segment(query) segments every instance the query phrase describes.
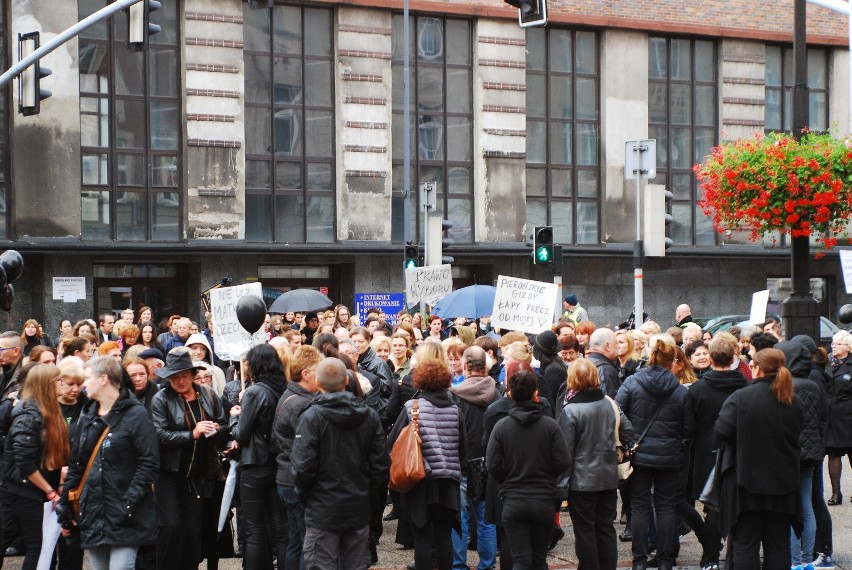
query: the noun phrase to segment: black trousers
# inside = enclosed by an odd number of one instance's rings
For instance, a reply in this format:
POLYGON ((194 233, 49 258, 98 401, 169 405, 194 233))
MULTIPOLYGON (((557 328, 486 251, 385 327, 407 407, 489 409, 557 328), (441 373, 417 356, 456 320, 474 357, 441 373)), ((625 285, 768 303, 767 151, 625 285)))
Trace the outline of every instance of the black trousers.
POLYGON ((790 568, 791 558, 790 540, 792 517, 777 513, 765 511, 746 511, 739 514, 737 521, 731 529, 729 540, 729 556, 733 557, 735 570, 760 570, 760 547, 763 546, 763 568, 770 570, 790 568))
POLYGON ((199 492, 200 484, 196 485, 181 474, 161 471, 156 488, 156 496, 159 518, 159 524, 157 548, 157 570, 197 570, 201 555, 201 520, 203 500, 199 492))
POLYGON ((680 469, 655 469, 636 465, 630 479, 631 506, 632 510, 631 522, 633 538, 632 545, 632 553, 634 561, 647 560, 648 546, 647 539, 652 503, 656 517, 657 541, 657 558, 670 563, 674 561, 674 539, 677 525, 675 512, 680 490, 680 469))
POLYGON ((19 528, 26 549, 26 553, 21 568, 23 570, 36 570, 41 549, 42 535, 43 501, 24 498, 10 493, 0 493, 0 506, 2 506, 3 527, 2 540, 0 544, 0 568, 2 568, 3 556, 6 550, 14 542, 19 528))
POLYGON ((597 492, 569 491, 569 511, 573 525, 576 552, 580 566, 586 570, 611 570, 618 565, 616 533, 613 521, 616 516, 617 490, 608 490, 597 492))
POLYGON ((246 528, 243 566, 245 570, 273 570, 273 553, 282 567, 286 557, 288 538, 288 526, 286 520, 286 512, 279 499, 275 482, 276 466, 272 465, 262 466, 240 466, 240 475, 239 490, 244 520, 246 528))
POLYGON ((433 504, 428 506, 429 514, 426 525, 422 527, 412 526, 414 544, 415 566, 417 570, 428 570, 433 568, 432 562, 436 559, 438 570, 452 570, 454 553, 452 542, 452 530, 454 521, 456 517, 456 512, 440 505, 433 504), (433 546, 435 550, 435 557, 433 560, 433 546))
MULTIPOLYGON (((512 554, 513 570, 547 570, 547 551, 552 535, 556 506, 554 499, 527 499, 503 498, 502 523, 508 538, 512 554)), ((613 513, 616 504, 613 499, 613 513)), ((505 544, 500 548, 506 548, 505 544)))

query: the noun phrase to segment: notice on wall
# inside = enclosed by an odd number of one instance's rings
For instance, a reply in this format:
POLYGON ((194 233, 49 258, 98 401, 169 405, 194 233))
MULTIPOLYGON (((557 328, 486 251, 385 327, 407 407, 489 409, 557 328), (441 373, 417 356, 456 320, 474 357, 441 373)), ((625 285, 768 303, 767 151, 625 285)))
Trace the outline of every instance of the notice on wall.
POLYGON ((507 330, 513 330, 533 334, 537 334, 550 327, 554 320, 558 286, 550 283, 529 280, 500 275, 497 281, 496 292, 491 321, 492 326, 507 330))
POLYGON ((75 302, 86 297, 85 277, 53 277, 52 282, 53 291, 52 300, 61 300, 67 303, 75 302))
POLYGON ((237 303, 243 296, 252 295, 262 298, 262 286, 260 282, 256 282, 230 287, 223 287, 210 290, 210 304, 213 324, 214 350, 217 356, 224 360, 237 361, 244 357, 248 350, 254 346, 265 343, 267 339, 267 335, 263 327, 253 335, 242 328, 237 317, 236 310, 237 303))
POLYGON ((769 290, 758 291, 753 293, 749 321, 750 324, 758 325, 763 324, 766 320, 766 316, 769 297, 769 290))
POLYGON ((844 250, 839 250, 841 266, 842 270, 847 294, 852 294, 852 250, 844 250))
POLYGON ((386 322, 395 327, 397 324, 397 314, 404 309, 404 295, 401 293, 357 293, 354 295, 355 307, 355 313, 359 323, 363 325, 366 322, 368 309, 377 308, 381 310, 386 314, 386 322))
POLYGON ((451 292, 453 284, 452 275, 452 267, 448 264, 422 267, 406 270, 405 274, 406 280, 406 305, 412 306, 422 301, 433 304, 451 292))

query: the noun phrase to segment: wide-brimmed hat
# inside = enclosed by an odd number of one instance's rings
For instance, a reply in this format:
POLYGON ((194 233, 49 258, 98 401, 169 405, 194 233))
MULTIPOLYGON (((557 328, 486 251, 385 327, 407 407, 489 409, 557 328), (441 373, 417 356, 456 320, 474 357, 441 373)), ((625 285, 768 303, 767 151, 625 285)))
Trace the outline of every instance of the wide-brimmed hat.
POLYGON ((197 370, 197 366, 194 364, 189 350, 183 347, 179 347, 170 351, 166 356, 166 362, 165 366, 156 370, 155 373, 159 378, 167 379, 176 374, 186 371, 192 371, 194 374, 197 370))

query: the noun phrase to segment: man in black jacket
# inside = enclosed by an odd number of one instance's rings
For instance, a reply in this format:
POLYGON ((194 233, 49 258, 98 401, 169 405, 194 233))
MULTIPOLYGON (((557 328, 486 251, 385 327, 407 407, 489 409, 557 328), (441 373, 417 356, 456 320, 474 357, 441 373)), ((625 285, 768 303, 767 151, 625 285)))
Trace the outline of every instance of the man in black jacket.
POLYGON ((618 376, 618 370, 613 362, 617 355, 614 333, 610 329, 601 328, 595 330, 590 337, 587 359, 594 364, 598 372, 601 390, 610 397, 614 399, 621 383, 618 376))
POLYGON ((290 458, 296 493, 305 505, 306 530, 303 551, 306 570, 336 568, 363 570, 370 565, 369 541, 370 493, 385 492, 390 461, 386 448, 386 438, 378 414, 345 389, 348 379, 345 367, 339 359, 327 358, 317 366, 317 381, 321 393, 303 413, 298 425, 290 458))

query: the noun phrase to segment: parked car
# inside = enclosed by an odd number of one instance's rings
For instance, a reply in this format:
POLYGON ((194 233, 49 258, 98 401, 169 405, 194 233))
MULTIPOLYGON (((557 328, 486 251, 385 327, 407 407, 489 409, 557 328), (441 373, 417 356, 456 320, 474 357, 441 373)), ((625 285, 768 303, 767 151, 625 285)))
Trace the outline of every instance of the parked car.
MULTIPOLYGON (((736 325, 742 328, 750 325, 749 320, 749 315, 727 315, 712 317, 707 317, 695 318, 694 321, 712 334, 727 330, 736 325)), ((819 344, 830 351, 831 344, 833 335, 841 328, 826 317, 820 316, 820 335, 819 344)), ((781 319, 780 315, 770 314, 770 316, 781 319)))

